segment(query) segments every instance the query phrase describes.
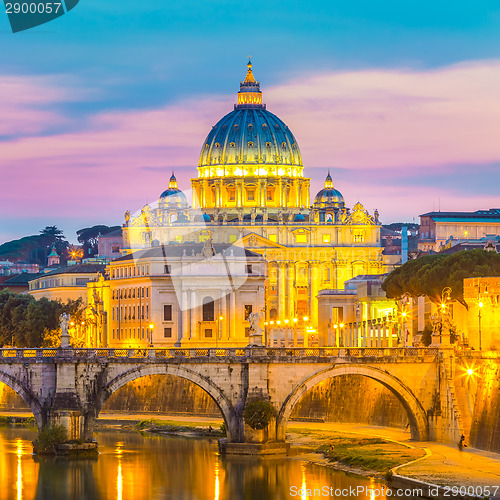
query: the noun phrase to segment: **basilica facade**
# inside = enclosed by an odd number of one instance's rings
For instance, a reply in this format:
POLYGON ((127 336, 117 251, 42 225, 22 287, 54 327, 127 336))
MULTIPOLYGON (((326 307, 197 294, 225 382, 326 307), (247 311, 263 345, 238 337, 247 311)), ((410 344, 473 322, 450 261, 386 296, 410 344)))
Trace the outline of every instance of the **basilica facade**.
POLYGON ((310 198, 310 179, 304 176, 304 168, 298 143, 289 127, 263 104, 259 81, 255 80, 250 61, 245 80, 241 82, 234 109, 213 126, 202 146, 196 178, 191 179, 191 200, 179 189, 174 173, 157 202, 146 205, 136 214, 126 213, 123 228, 124 255, 128 255, 152 246, 162 248, 203 243, 209 241, 214 245, 232 245, 245 248, 261 256, 267 264, 263 317, 266 322, 306 320, 312 329, 318 326, 318 293, 324 289, 342 289, 345 281, 358 275, 376 275, 390 270, 382 254, 379 219, 377 211, 371 216, 359 201, 350 209, 328 171, 324 188, 310 198))

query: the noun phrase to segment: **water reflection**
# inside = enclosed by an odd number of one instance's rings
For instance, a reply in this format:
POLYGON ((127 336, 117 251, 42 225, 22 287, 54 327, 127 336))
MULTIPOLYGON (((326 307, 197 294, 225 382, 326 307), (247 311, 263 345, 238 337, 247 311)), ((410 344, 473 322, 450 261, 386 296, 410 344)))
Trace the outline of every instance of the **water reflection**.
POLYGON ((363 492, 355 497, 364 500, 385 499, 377 495, 380 491, 380 484, 372 480, 351 476, 296 460, 269 460, 263 461, 239 458, 223 459, 218 456, 216 442, 154 436, 143 436, 134 432, 112 431, 98 433, 100 454, 98 459, 72 460, 56 457, 33 457, 31 443, 35 436, 35 432, 22 428, 2 428, 0 432, 0 500, 61 500, 65 499, 78 500, 150 500, 154 499, 189 500, 246 500, 250 499, 267 500, 312 500, 320 497, 312 492, 325 488, 342 489, 361 485, 365 487, 363 492))

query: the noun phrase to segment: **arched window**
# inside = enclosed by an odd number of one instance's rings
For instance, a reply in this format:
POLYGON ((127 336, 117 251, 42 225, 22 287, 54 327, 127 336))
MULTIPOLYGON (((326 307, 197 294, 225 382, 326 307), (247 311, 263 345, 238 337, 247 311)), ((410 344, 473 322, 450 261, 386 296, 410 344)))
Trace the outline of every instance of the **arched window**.
POLYGON ((230 148, 235 148, 235 143, 233 142, 230 143, 230 148))
POLYGON ((177 219, 177 218, 176 214, 171 214, 170 217, 170 223, 172 223, 176 221, 177 219))
POLYGON ((282 149, 286 149, 286 145, 287 146, 286 142, 282 142, 282 143, 281 145, 282 149))
POLYGON ((272 308, 270 311, 270 320, 274 321, 275 320, 277 319, 277 310, 276 308, 272 308))
POLYGON ((220 146, 220 144, 219 143, 215 143, 215 148, 219 148, 220 146))
POLYGON ((203 304, 202 308, 203 312, 203 321, 214 321, 215 316, 214 311, 214 302, 212 298, 213 297, 208 296, 203 299, 203 304))
POLYGON ((248 147, 252 148, 253 146, 254 148, 254 143, 251 141, 248 142, 248 147))
POLYGON ((271 148, 271 142, 266 142, 266 146, 267 148, 271 148))

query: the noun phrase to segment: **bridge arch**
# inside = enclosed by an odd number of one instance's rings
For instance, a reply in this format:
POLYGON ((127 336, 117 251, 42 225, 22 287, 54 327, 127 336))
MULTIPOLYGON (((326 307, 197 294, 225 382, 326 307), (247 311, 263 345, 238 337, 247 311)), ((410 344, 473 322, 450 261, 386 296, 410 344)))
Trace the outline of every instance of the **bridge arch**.
POLYGON ((205 391, 214 401, 221 412, 226 426, 228 441, 237 442, 241 441, 242 437, 242 430, 234 408, 232 404, 219 387, 209 378, 200 374, 193 370, 179 365, 157 364, 159 365, 143 365, 131 368, 126 371, 121 373, 111 380, 100 392, 97 396, 97 400, 95 418, 97 416, 107 399, 119 389, 129 382, 148 375, 171 375, 183 378, 192 382, 205 391))
POLYGON ((297 385, 287 397, 280 408, 277 420, 277 439, 281 441, 285 440, 287 427, 289 418, 294 407, 305 393, 314 386, 327 379, 344 375, 361 375, 372 379, 380 383, 392 392, 398 399, 407 413, 410 425, 412 439, 418 441, 424 441, 428 439, 428 424, 426 412, 419 401, 410 389, 402 382, 397 378, 387 372, 375 367, 358 365, 359 364, 343 364, 334 366, 316 373, 310 376, 297 385))
POLYGON ((10 374, 0 371, 0 382, 6 385, 16 392, 30 408, 35 418, 38 428, 41 429, 47 422, 47 416, 36 396, 19 380, 10 374))

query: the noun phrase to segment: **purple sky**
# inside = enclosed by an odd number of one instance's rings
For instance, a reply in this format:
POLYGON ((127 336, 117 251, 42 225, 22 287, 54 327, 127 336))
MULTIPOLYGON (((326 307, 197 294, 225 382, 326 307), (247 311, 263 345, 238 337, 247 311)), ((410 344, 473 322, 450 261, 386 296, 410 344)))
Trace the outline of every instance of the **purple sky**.
MULTIPOLYGON (((377 208, 383 223, 418 220, 418 214, 435 209, 468 211, 500 207, 500 137, 500 43, 486 43, 498 38, 500 19, 498 7, 494 12, 459 11, 466 3, 456 2, 452 18, 433 10, 436 18, 411 20, 398 10, 387 13, 371 11, 370 2, 361 2, 357 20, 346 3, 333 12, 326 2, 323 14, 332 24, 305 16, 297 6, 293 23, 267 32, 265 23, 255 24, 256 39, 250 43, 232 26, 244 24, 244 18, 219 20, 229 31, 223 35, 183 31, 172 23, 169 32, 154 23, 163 10, 149 12, 133 26, 112 23, 112 14, 94 0, 87 0, 64 17, 37 29, 3 38, 12 51, 0 55, 0 180, 2 188, 0 242, 37 232, 46 225, 59 225, 72 242, 77 229, 97 224, 122 224, 125 210, 135 211, 158 198, 174 169, 181 188, 188 190, 197 165, 201 146, 212 125, 233 108, 239 83, 245 74, 245 55, 252 49, 255 75, 261 83, 265 104, 289 125, 299 143, 307 176, 311 177, 311 197, 321 188, 328 169, 350 208, 360 200, 371 213, 377 208), (97 22, 101 18, 113 24, 108 32, 97 22), (276 41, 278 34, 290 44, 290 51, 276 41), (318 28, 303 34, 299 31, 310 23, 318 28), (234 46, 227 41, 234 36, 234 46)), ((184 11, 181 26, 192 26, 184 11)))

